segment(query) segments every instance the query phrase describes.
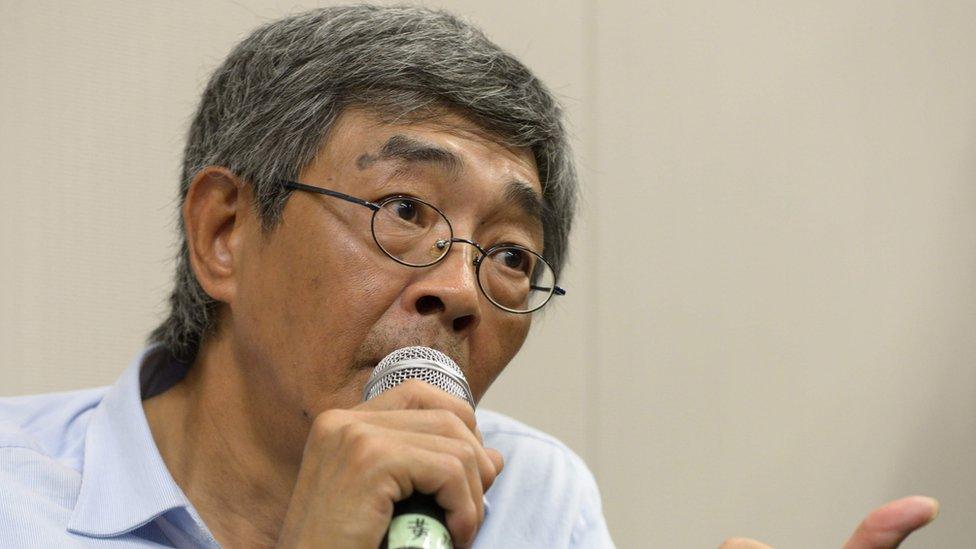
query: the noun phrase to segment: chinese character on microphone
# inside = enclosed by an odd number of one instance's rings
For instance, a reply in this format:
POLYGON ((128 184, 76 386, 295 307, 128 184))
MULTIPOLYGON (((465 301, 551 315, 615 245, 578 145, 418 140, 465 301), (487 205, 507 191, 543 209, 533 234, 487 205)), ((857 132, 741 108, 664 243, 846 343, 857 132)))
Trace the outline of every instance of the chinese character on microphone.
POLYGON ((424 518, 417 518, 409 523, 409 527, 414 535, 414 539, 418 539, 426 535, 428 531, 428 527, 424 518))

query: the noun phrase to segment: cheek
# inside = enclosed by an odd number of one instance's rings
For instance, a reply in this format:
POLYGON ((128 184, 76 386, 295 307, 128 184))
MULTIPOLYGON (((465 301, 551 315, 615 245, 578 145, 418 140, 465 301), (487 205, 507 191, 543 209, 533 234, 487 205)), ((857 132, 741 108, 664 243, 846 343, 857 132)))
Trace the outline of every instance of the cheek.
POLYGON ((249 257, 242 275, 240 296, 234 307, 235 332, 239 333, 253 361, 270 365, 273 372, 281 368, 301 370, 296 379, 322 379, 327 372, 346 364, 374 321, 389 307, 395 297, 395 288, 385 278, 385 272, 366 246, 373 243, 350 234, 341 227, 313 226, 304 231, 285 230, 273 236, 266 245, 249 257), (333 234, 334 238, 324 239, 320 234, 333 234))
POLYGON ((526 339, 531 323, 531 315, 512 315, 508 313, 504 313, 496 318, 485 318, 485 322, 479 329, 489 323, 494 327, 478 335, 471 343, 471 361, 472 371, 469 381, 478 401, 517 353, 526 339))
POLYGON ((290 278, 283 301, 289 304, 291 312, 284 320, 291 329, 329 348, 334 353, 359 342, 392 302, 395 290, 376 265, 373 257, 359 246, 347 239, 335 241, 329 248, 313 255, 306 254, 286 276, 290 278))

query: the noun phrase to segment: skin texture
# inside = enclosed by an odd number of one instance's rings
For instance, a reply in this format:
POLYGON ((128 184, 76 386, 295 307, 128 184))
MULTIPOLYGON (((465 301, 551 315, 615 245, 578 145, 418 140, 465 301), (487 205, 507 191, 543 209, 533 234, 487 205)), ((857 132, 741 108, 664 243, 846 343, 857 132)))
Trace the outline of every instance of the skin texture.
MULTIPOLYGON (((511 314, 494 307, 478 289, 473 263, 475 247, 458 244, 442 262, 430 268, 407 268, 386 257, 371 239, 369 209, 319 194, 295 192, 288 199, 281 224, 268 234, 262 233, 249 186, 223 167, 208 167, 196 175, 183 208, 193 269, 204 291, 220 302, 217 333, 205 341, 189 374, 175 387, 143 403, 149 424, 167 467, 223 546, 273 546, 281 536, 296 545, 312 541, 295 530, 313 522, 344 527, 346 546, 377 546, 395 501, 425 482, 406 462, 455 453, 441 468, 453 471, 444 493, 449 525, 462 543, 472 539, 481 515, 481 495, 502 466, 499 453, 482 448, 472 413, 413 383, 388 392, 392 395, 361 405, 361 392, 373 366, 390 351, 409 345, 426 345, 447 353, 463 370, 478 400, 523 344, 532 316, 511 314), (349 504, 370 514, 363 527, 347 516, 305 521, 289 509, 294 494, 302 507, 335 510, 335 503, 307 501, 344 487, 360 499, 349 504), (388 466, 363 484, 364 469, 392 455, 388 466), (424 408, 448 409, 431 418, 424 408), (322 412, 353 409, 343 414, 322 412)), ((411 194, 438 206, 450 219, 456 235, 482 243, 513 242, 541 251, 542 225, 507 199, 505 191, 515 178, 542 195, 532 153, 503 147, 462 117, 447 113, 422 123, 388 125, 363 110, 345 111, 311 165, 300 174, 299 181, 376 201, 392 194, 411 194), (376 159, 382 146, 397 134, 447 150, 460 160, 454 167, 435 162, 376 159)))

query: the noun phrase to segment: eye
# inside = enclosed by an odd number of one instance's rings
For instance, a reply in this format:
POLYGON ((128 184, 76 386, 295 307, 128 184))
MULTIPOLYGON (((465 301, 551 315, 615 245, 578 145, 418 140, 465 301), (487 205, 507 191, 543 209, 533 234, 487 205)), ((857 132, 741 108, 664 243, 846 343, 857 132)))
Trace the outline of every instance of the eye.
POLYGON ((398 199, 391 202, 390 206, 398 217, 403 220, 412 222, 416 221, 419 213, 417 205, 414 201, 407 199, 398 199))
POLYGON ((505 248, 493 254, 495 260, 498 261, 507 268, 515 271, 519 271, 529 275, 532 269, 531 254, 522 250, 515 248, 505 248))

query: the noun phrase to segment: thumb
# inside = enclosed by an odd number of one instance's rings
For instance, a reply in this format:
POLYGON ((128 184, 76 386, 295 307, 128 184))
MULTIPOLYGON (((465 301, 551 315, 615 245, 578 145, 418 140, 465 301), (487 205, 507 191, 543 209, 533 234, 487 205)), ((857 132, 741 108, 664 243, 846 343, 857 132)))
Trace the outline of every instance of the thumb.
POLYGON ((874 510, 864 519, 844 546, 844 549, 895 549, 909 534, 933 521, 939 513, 939 505, 937 501, 925 496, 911 496, 890 502, 874 510))

